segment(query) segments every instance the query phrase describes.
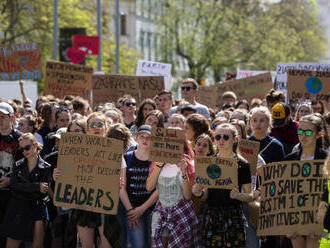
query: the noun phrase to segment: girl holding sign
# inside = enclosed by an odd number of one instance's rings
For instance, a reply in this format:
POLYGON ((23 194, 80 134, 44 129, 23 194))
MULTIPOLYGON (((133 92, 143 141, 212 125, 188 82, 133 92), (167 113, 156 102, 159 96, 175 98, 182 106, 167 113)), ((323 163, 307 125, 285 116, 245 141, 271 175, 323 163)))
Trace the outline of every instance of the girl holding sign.
POLYGON ((184 144, 184 154, 182 160, 176 164, 162 163, 153 163, 149 177, 148 177, 146 186, 148 191, 152 191, 157 187, 159 194, 159 198, 152 216, 152 227, 153 247, 181 247, 185 248, 196 247, 201 247, 201 237, 199 232, 198 221, 196 216, 191 198, 192 195, 191 190, 192 183, 194 182, 194 169, 192 163, 191 157, 193 157, 193 153, 186 140, 184 144), (176 220, 174 225, 172 218, 176 220))
MULTIPOLYGON (((329 145, 329 138, 325 126, 325 122, 320 114, 316 113, 316 114, 307 115, 300 118, 299 123, 299 127, 297 131, 299 140, 299 143, 297 149, 294 149, 293 152, 286 156, 284 160, 311 160, 326 159, 327 153, 323 149, 322 134, 323 132, 324 143, 325 147, 329 145)), ((307 248, 318 247, 319 236, 315 236, 312 232, 309 236, 299 236, 295 233, 288 235, 294 248, 307 248)))
POLYGON ((242 207, 242 202, 248 202, 252 201, 251 186, 251 177, 249 165, 243 158, 236 153, 235 145, 238 141, 238 136, 236 128, 233 125, 226 123, 217 126, 215 133, 215 137, 218 150, 217 156, 225 158, 235 158, 238 162, 238 179, 239 189, 235 188, 231 190, 223 189, 203 189, 197 184, 194 185, 193 190, 194 195, 203 199, 206 201, 205 207, 201 215, 201 222, 203 233, 203 238, 205 247, 245 247, 245 237, 243 216, 242 207), (244 193, 241 193, 241 191, 243 187, 244 193))

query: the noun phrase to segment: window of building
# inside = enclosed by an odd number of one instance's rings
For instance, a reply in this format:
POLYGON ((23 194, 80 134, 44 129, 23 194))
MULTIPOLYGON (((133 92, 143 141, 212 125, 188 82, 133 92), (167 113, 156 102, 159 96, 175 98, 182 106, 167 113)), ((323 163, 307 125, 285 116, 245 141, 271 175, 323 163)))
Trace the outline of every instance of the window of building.
POLYGON ((122 13, 121 12, 120 19, 120 32, 122 36, 127 35, 127 21, 126 17, 127 18, 126 14, 122 13))

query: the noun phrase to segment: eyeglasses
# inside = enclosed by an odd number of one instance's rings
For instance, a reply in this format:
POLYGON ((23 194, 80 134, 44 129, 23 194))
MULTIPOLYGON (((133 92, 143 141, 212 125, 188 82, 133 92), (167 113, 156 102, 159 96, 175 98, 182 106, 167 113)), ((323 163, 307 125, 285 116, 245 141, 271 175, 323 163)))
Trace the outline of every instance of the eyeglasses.
POLYGON ((34 144, 29 144, 31 145, 27 145, 23 147, 21 147, 19 148, 23 151, 29 151, 33 145, 34 144))
POLYGON ((308 137, 313 135, 313 131, 312 130, 308 130, 298 129, 297 132, 298 135, 303 135, 304 132, 306 137, 307 135, 308 137))
POLYGON ((226 141, 228 141, 230 138, 230 136, 226 134, 222 135, 221 134, 217 134, 216 136, 215 134, 215 139, 218 141, 222 139, 222 138, 226 141))
POLYGON ((136 106, 136 103, 134 102, 127 102, 126 101, 125 106, 129 107, 130 106, 136 106))
POLYGON ((88 126, 93 129, 98 128, 102 128, 106 125, 102 122, 97 122, 99 123, 92 123, 88 126))
POLYGON ((180 88, 182 89, 180 90, 185 91, 190 91, 192 89, 197 89, 195 87, 185 86, 184 86, 180 88))

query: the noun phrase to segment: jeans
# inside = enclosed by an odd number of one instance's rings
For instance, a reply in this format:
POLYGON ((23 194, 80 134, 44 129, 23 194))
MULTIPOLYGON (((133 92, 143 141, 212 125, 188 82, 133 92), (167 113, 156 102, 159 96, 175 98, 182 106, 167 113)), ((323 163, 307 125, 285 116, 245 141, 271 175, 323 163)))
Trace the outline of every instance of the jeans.
POLYGON ((120 221, 121 227, 121 248, 127 248, 127 217, 126 210, 121 200, 119 201, 118 210, 118 217, 120 221))
POLYGON ((259 248, 260 246, 260 242, 257 236, 256 232, 249 223, 249 218, 248 203, 244 202, 243 203, 243 213, 245 217, 246 221, 245 219, 244 227, 246 235, 246 248, 259 248))
POLYGON ((128 219, 126 218, 127 229, 129 241, 130 241, 131 247, 136 248, 149 248, 151 245, 151 217, 152 219, 151 210, 149 209, 140 217, 139 221, 139 225, 133 229, 129 228, 128 223, 128 219))

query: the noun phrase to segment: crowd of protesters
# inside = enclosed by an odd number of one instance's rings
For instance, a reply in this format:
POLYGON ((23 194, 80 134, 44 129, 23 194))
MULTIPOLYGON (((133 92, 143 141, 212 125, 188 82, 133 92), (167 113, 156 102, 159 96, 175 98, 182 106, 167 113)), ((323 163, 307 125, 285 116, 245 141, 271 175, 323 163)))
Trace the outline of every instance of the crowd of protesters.
MULTIPOLYGON (((273 90, 265 93, 265 99, 238 100, 234 92, 224 92, 216 110, 196 102, 198 83, 189 77, 181 83, 182 99, 174 101, 171 91, 164 90, 152 99, 144 99, 137 107, 137 100, 127 94, 115 101, 93 107, 81 97, 67 96, 63 99, 58 99, 50 95, 38 97, 34 108, 24 92, 24 83, 20 82, 23 100, 0 101, 0 247, 15 248, 29 247, 33 248, 46 247, 52 248, 73 247, 93 248, 128 247, 136 248, 159 247, 249 247, 295 247, 319 247, 321 237, 312 233, 306 236, 290 233, 286 236, 257 237, 256 226, 253 222, 250 205, 260 200, 259 175, 251 175, 249 163, 242 157, 237 149, 237 143, 241 138, 259 142, 258 166, 278 161, 326 159, 329 148, 330 114, 322 101, 316 101, 288 104, 283 93, 273 90), (123 140, 123 155, 120 179, 120 199, 117 215, 109 215, 74 209, 66 209, 54 206, 53 201, 55 182, 63 173, 57 166, 59 140, 64 132, 84 133, 123 140), (236 160, 238 164, 238 187, 231 190, 204 188, 195 182, 195 156, 217 156, 236 160), (183 158, 176 164, 149 161, 151 127, 158 127, 184 130, 186 135, 183 158)), ((327 232, 330 228, 330 210, 327 206, 330 186, 326 187, 318 211, 318 222, 326 228, 322 241, 323 246, 330 239, 327 232)), ((328 158, 324 167, 325 175, 330 171, 330 162, 328 158)))

